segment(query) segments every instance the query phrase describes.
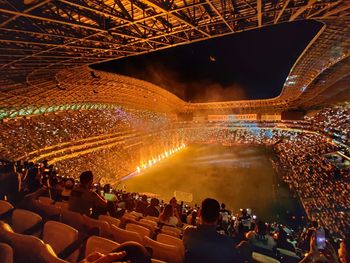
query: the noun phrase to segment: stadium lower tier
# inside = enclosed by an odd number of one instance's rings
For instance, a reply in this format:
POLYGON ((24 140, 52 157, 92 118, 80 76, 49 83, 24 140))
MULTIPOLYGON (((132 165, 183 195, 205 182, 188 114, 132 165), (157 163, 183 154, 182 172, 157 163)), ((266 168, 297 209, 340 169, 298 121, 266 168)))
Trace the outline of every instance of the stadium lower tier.
MULTIPOLYGON (((64 122, 65 116, 57 115, 42 118, 52 120, 46 123, 41 117, 36 122, 19 119, 17 124, 2 122, 1 151, 3 157, 10 157, 14 160, 18 160, 38 162, 48 160, 50 164, 54 165, 61 176, 77 178, 82 171, 91 170, 94 174, 97 181, 114 185, 124 178, 142 171, 168 157, 185 145, 193 143, 204 144, 221 144, 227 146, 240 144, 261 145, 270 145, 275 152, 274 164, 278 173, 283 179, 298 196, 309 218, 313 220, 319 220, 323 226, 327 227, 333 235, 343 235, 349 228, 350 217, 349 172, 349 167, 340 169, 326 158, 325 154, 342 151, 342 147, 323 135, 309 131, 274 127, 231 127, 226 124, 195 123, 183 125, 171 124, 169 120, 160 114, 146 112, 134 114, 130 112, 111 110, 108 117, 98 119, 98 111, 88 113, 90 117, 84 122, 85 113, 75 112, 73 118, 76 122, 64 122), (45 134, 40 127, 47 129, 45 134), (106 124, 103 129, 101 123, 106 124), (93 128, 98 126, 99 130, 93 128)), ((343 155, 341 162, 346 161, 347 156, 343 155)))

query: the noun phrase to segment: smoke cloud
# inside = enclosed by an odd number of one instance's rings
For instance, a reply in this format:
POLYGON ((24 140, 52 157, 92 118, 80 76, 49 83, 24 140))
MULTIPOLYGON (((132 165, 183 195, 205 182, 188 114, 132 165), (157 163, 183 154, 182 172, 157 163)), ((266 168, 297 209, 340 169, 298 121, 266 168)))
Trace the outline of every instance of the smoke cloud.
POLYGON ((135 75, 129 71, 129 75, 134 75, 135 77, 139 77, 157 85, 173 93, 184 100, 194 102, 212 102, 236 100, 243 100, 247 98, 244 88, 238 84, 223 85, 219 83, 205 78, 205 75, 200 81, 191 81, 191 76, 181 76, 175 71, 167 69, 165 64, 158 63, 154 63, 146 66, 140 77, 138 71, 135 75))
POLYGON ((192 92, 192 102, 214 102, 223 101, 238 100, 242 100, 246 98, 245 91, 240 85, 236 84, 231 85, 227 86, 224 86, 218 83, 212 83, 205 81, 198 83, 189 83, 188 91, 192 92))

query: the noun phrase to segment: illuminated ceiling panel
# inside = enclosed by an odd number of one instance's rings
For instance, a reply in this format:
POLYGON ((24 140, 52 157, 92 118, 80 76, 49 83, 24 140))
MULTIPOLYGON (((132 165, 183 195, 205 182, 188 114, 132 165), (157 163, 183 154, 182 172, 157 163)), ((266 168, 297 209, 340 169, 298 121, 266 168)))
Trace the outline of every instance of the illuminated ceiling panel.
MULTIPOLYGON (((60 87, 60 83, 65 81, 65 76, 58 72, 62 70, 76 69, 99 62, 151 52, 180 45, 222 36, 278 23, 307 19, 313 19, 324 23, 324 27, 305 50, 293 67, 279 97, 267 100, 215 103, 188 104, 178 101, 171 105, 155 107, 151 100, 147 107, 166 111, 173 107, 180 111, 213 108, 227 109, 241 107, 252 110, 259 108, 273 108, 294 107, 302 102, 304 94, 318 94, 318 85, 311 85, 322 78, 328 78, 323 81, 335 81, 349 74, 344 69, 337 73, 328 69, 338 67, 338 63, 345 61, 343 67, 347 67, 349 54, 350 2, 345 0, 174 0, 30 0, 24 1, 0 0, 0 106, 5 111, 9 109, 17 111, 31 105, 36 106, 92 102, 97 103, 106 100, 83 92, 81 85, 69 93, 60 87)), ((92 76, 83 85, 103 85, 92 76)), ((130 96, 128 103, 137 105, 140 96, 136 95, 130 96)), ((118 95, 110 87, 106 91, 106 96, 111 98, 118 95)), ((125 103, 120 99, 110 99, 111 103, 125 103)), ((124 93, 135 93, 131 86, 124 93)))

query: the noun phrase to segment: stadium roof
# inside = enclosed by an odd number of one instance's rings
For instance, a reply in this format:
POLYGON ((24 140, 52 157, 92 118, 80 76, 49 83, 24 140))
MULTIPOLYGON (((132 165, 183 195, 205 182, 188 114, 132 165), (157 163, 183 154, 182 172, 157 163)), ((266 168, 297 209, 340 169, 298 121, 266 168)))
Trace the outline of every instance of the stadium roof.
POLYGON ((132 106, 164 111, 185 111, 215 109, 227 110, 238 108, 248 111, 280 109, 288 107, 307 107, 323 101, 328 98, 330 88, 349 75, 350 9, 350 2, 345 0, 192 0, 155 1, 151 0, 30 0, 0 0, 0 66, 1 70, 0 83, 0 116, 7 117, 73 108, 79 105, 90 105, 114 104, 132 106), (283 91, 278 97, 265 100, 239 101, 216 103, 186 103, 173 95, 153 85, 121 76, 114 76, 101 72, 94 73, 85 66, 99 62, 151 52, 180 45, 222 36, 274 24, 306 19, 313 19, 325 24, 295 63, 284 85, 283 91))

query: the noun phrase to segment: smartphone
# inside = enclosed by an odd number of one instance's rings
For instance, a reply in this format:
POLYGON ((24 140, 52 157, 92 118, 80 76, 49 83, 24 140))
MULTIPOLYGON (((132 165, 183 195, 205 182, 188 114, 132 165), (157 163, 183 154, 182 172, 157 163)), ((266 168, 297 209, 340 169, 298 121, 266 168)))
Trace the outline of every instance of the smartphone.
POLYGON ((318 250, 324 250, 326 247, 326 243, 325 232, 323 228, 319 228, 317 229, 316 230, 316 243, 318 250))

